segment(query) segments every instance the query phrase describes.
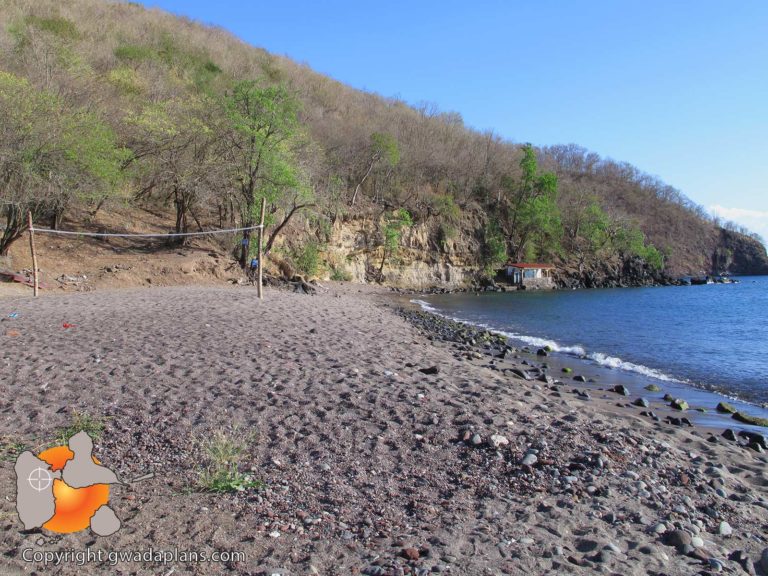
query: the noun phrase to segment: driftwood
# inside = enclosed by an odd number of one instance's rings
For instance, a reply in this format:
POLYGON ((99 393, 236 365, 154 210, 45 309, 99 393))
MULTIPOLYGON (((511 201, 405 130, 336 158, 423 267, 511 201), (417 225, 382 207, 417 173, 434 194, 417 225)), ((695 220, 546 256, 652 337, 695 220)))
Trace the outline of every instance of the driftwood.
POLYGON ((288 283, 293 286, 294 292, 303 292, 306 294, 310 294, 314 295, 317 291, 316 287, 306 282, 302 276, 296 275, 288 283))

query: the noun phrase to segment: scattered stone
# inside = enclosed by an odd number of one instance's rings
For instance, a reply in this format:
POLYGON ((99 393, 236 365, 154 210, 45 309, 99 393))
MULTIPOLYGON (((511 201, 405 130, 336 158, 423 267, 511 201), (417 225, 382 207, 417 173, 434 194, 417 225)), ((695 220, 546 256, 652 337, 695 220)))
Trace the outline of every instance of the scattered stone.
POLYGON ((562 370, 563 373, 572 373, 572 368, 567 367, 563 367, 562 370))
POLYGON ((737 438, 736 435, 732 429, 725 429, 721 436, 728 440, 732 441, 736 441, 737 438))
POLYGON ((673 546, 677 548, 687 545, 691 545, 692 537, 690 533, 684 530, 676 529, 666 535, 665 542, 668 545, 673 546))
POLYGON ((682 411, 689 410, 689 405, 684 399, 677 398, 670 403, 670 407, 676 410, 682 411))
POLYGON ((768 548, 766 548, 762 551, 761 558, 759 564, 764 573, 768 573, 768 548))
POLYGON ((738 435, 743 438, 746 438, 749 442, 754 443, 761 445, 764 449, 768 449, 768 444, 765 436, 762 434, 744 430, 745 431, 740 431, 738 435))
POLYGON ((473 446, 480 446, 482 443, 482 437, 478 434, 476 433, 471 437, 470 442, 473 446))
POLYGON ((408 548, 403 548, 401 552, 401 556, 409 560, 417 560, 420 558, 420 554, 419 550, 415 548, 410 547, 408 548))
POLYGON ((629 396, 630 393, 626 386, 622 385, 617 385, 612 388, 611 391, 621 395, 624 396, 629 396))
POLYGON ((544 357, 548 356, 548 351, 546 350, 547 349, 541 348, 536 351, 536 355, 542 357, 544 357))
POLYGON ((693 536, 691 539, 691 544, 695 549, 699 549, 704 547, 704 542, 702 538, 698 536, 693 536))
POLYGON ((573 377, 574 382, 575 381, 584 383, 588 381, 587 380, 583 375, 577 375, 573 377))
POLYGON ((498 448, 509 445, 509 441, 504 435, 495 434, 490 436, 489 440, 489 444, 494 448, 498 448))
POLYGON ((722 562, 714 558, 709 558, 708 561, 710 569, 716 572, 720 572, 724 569, 722 562))
POLYGON ((742 413, 737 411, 732 416, 732 418, 740 422, 752 425, 759 426, 768 427, 768 418, 762 418, 742 413))
POLYGON ((637 398, 633 403, 635 406, 644 407, 646 408, 650 406, 650 404, 648 400, 644 398, 640 397, 642 398, 637 398))
POLYGON ((716 408, 717 412, 732 414, 736 412, 736 409, 732 406, 726 402, 719 402, 716 408))
POLYGON ((433 367, 423 368, 419 369, 420 372, 426 375, 431 375, 438 374, 439 372, 439 367, 437 366, 431 366, 433 367))
POLYGON ((722 521, 719 525, 718 529, 718 533, 723 536, 731 536, 733 532, 733 530, 729 523, 725 521, 722 521))
POLYGON ((646 386, 645 385, 645 390, 652 392, 659 392, 662 390, 658 385, 654 384, 650 384, 646 386))
POLYGON ((654 534, 659 534, 659 535, 664 533, 668 530, 664 523, 659 523, 654 526, 652 530, 654 534))
POLYGON ((538 457, 534 454, 530 453, 524 456, 521 462, 522 465, 528 466, 532 466, 538 461, 538 457))

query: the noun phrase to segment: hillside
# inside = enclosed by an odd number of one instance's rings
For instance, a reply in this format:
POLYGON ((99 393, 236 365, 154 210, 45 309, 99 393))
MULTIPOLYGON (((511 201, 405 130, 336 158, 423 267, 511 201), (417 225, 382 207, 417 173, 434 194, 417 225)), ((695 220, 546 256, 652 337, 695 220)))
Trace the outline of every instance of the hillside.
MULTIPOLYGON (((257 223, 261 199, 266 198, 267 246, 273 271, 414 287, 466 284, 492 272, 508 259, 544 260, 556 263, 562 284, 591 286, 660 281, 667 275, 715 273, 768 273, 765 246, 732 225, 721 226, 673 188, 631 166, 600 157, 574 145, 535 149, 467 128, 459 115, 355 90, 292 61, 248 45, 224 31, 136 5, 95 0, 6 0, 0 13, 0 187, 6 231, 0 241, 0 252, 17 255, 26 212, 31 209, 37 223, 69 229, 192 231, 257 223), (117 215, 143 213, 154 215, 153 227, 131 226, 117 215)), ((254 252, 248 236, 242 250, 239 238, 228 238, 218 249, 245 264, 254 252)))

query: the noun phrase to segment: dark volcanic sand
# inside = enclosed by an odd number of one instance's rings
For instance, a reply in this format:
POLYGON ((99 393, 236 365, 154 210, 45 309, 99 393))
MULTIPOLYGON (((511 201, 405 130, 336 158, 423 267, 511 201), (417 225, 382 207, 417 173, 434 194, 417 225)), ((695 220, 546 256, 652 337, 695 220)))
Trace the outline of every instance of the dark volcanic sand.
POLYGON ((709 443, 707 432, 654 422, 627 404, 633 399, 591 389, 588 401, 571 392, 574 387, 525 381, 488 366, 490 359, 456 351, 449 343, 432 341, 388 307, 376 291, 345 285, 313 297, 270 290, 259 303, 252 288, 167 288, 0 300, 0 319, 15 311, 21 316, 0 323, 0 436, 5 444, 0 478, 2 527, 0 573, 124 574, 220 574, 223 565, 177 562, 45 567, 23 562, 22 550, 104 549, 109 550, 233 550, 245 552, 248 559, 223 566, 236 574, 443 574, 475 575, 560 573, 693 574, 708 568, 708 558, 718 559, 731 574, 743 571, 733 551, 757 561, 768 544, 768 457, 724 439, 709 443), (23 532, 15 512, 15 478, 8 444, 19 442, 38 450, 50 444, 59 429, 70 424, 72 409, 106 421, 94 455, 126 480, 153 470, 155 478, 112 490, 110 502, 124 526, 113 537, 97 538, 87 531, 66 535, 23 532), (249 440, 242 468, 266 483, 266 488, 226 496, 199 492, 197 484, 204 458, 200 440, 223 428, 249 440), (698 559, 665 544, 665 531, 683 528, 703 539, 698 559), (520 462, 533 449, 537 460, 530 467, 520 462), (439 366, 439 373, 425 376, 418 368, 439 366), (732 528, 732 535, 720 535, 723 520, 732 528))

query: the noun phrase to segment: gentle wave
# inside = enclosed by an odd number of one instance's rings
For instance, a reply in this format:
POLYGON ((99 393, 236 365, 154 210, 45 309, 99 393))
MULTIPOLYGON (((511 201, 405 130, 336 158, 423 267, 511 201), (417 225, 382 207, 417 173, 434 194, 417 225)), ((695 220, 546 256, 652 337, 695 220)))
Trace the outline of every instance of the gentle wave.
POLYGON ((684 383, 684 381, 675 378, 655 369, 643 365, 637 364, 599 352, 587 353, 584 347, 576 345, 572 346, 563 345, 553 340, 499 330, 483 323, 471 322, 458 318, 449 316, 445 314, 425 301, 416 299, 410 301, 420 306, 424 311, 452 320, 494 332, 537 348, 548 348, 553 351, 590 360, 595 363, 602 366, 636 373, 659 380, 669 382, 684 383))

